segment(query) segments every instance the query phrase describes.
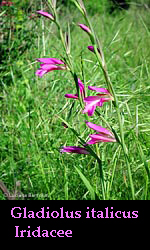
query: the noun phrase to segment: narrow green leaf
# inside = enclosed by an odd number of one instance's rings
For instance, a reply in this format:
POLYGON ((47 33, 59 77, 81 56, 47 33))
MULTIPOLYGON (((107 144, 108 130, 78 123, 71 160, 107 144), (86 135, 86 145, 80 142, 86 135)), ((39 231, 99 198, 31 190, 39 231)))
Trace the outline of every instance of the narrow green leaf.
POLYGON ((142 160, 147 174, 147 175, 150 180, 150 172, 148 164, 146 160, 146 158, 142 149, 141 145, 138 143, 138 147, 140 154, 142 160))
POLYGON ((87 179, 77 167, 75 167, 76 170, 80 176, 80 177, 87 188, 91 196, 91 200, 95 200, 95 192, 89 181, 87 179))
POLYGON ((0 16, 2 16, 6 11, 5 9, 1 14, 0 12, 0 16))

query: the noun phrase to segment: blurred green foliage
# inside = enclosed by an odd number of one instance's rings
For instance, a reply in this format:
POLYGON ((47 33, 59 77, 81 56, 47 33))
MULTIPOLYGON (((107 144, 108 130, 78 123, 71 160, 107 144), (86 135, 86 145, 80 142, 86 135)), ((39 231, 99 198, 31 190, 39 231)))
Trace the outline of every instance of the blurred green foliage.
MULTIPOLYGON (((32 17, 32 13, 31 11, 28 15, 27 11, 26 11, 30 1, 13 1, 13 4, 10 6, 4 5, 0 7, 1 12, 0 21, 1 25, 0 32, 0 49, 1 79, 6 81, 4 82, 9 82, 10 74, 7 73, 10 71, 10 67, 14 66, 16 60, 21 60, 21 56, 34 44, 34 40, 37 36, 35 31, 34 33, 33 31, 36 25, 36 15, 32 17), (22 7, 25 6, 25 8, 22 7)), ((17 76, 20 77, 20 75, 17 76)))

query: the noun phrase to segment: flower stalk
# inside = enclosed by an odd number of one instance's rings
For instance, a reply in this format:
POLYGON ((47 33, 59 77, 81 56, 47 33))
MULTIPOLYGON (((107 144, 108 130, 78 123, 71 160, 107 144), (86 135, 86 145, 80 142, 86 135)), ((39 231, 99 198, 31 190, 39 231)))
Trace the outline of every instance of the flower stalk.
MULTIPOLYGON (((81 140, 81 144, 85 147, 69 146, 64 146, 61 150, 61 152, 81 154, 90 154, 97 160, 99 168, 100 174, 101 183, 102 191, 102 196, 105 201, 106 197, 106 190, 104 176, 104 171, 102 166, 102 162, 100 158, 100 153, 98 148, 97 143, 102 142, 118 142, 121 144, 124 154, 125 160, 127 167, 128 173, 132 196, 133 201, 135 198, 134 187, 133 183, 131 170, 128 157, 128 151, 125 143, 123 126, 119 104, 114 88, 109 76, 102 48, 100 42, 97 38, 95 34, 91 23, 86 12, 84 5, 82 0, 72 0, 84 17, 87 25, 83 24, 79 24, 79 26, 83 31, 87 33, 89 37, 92 45, 87 48, 95 54, 100 67, 103 73, 107 87, 107 89, 93 86, 94 87, 89 86, 89 89, 101 93, 94 96, 85 96, 86 92, 82 83, 74 70, 73 62, 70 53, 71 43, 70 32, 70 28, 68 24, 68 33, 64 34, 63 33, 57 14, 56 7, 56 0, 49 1, 52 10, 52 14, 42 11, 38 11, 38 13, 48 18, 55 23, 58 29, 63 48, 67 57, 62 60, 55 58, 39 58, 38 61, 44 63, 40 65, 41 68, 37 70, 36 75, 41 77, 45 74, 53 70, 63 70, 68 69, 73 77, 76 87, 76 94, 66 94, 65 97, 69 98, 78 99, 80 105, 83 110, 82 113, 89 113, 84 115, 86 115, 86 119, 94 114, 94 112, 97 106, 103 106, 104 102, 111 100, 116 111, 119 126, 120 138, 113 130, 111 131, 98 125, 92 123, 86 120, 86 125, 90 128, 98 132, 98 133, 89 135, 90 139, 88 142, 84 142, 79 136, 77 132, 72 127, 71 129, 76 136, 81 140), (88 146, 92 144, 96 144, 96 153, 88 146)), ((65 124, 69 127, 69 126, 65 120, 65 124)))
MULTIPOLYGON (((80 4, 80 8, 78 8, 81 12, 91 32, 89 36, 94 49, 93 50, 95 53, 101 69, 102 69, 107 86, 108 89, 114 98, 113 104, 116 110, 118 119, 119 128, 120 132, 121 144, 124 154, 125 159, 127 166, 128 173, 131 191, 132 195, 132 198, 134 201, 135 197, 134 187, 133 183, 131 170, 130 165, 128 158, 128 152, 127 148, 125 144, 123 126, 121 116, 121 112, 119 106, 118 100, 114 90, 113 85, 110 79, 105 61, 104 56, 99 40, 97 39, 96 38, 93 28, 89 19, 86 12, 80 10, 81 7, 80 2, 79 0, 78 1, 79 6, 80 4), (97 42, 99 46, 99 48, 97 48, 97 47, 97 42)), ((83 2, 82 3, 83 5, 83 2)))

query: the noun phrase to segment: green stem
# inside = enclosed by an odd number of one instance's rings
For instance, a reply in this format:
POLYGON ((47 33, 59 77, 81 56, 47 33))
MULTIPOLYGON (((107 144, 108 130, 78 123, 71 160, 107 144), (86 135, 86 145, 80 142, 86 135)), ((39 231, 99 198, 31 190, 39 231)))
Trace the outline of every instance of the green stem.
POLYGON ((113 86, 110 79, 108 75, 108 71, 107 71, 106 67, 102 67, 102 68, 107 85, 109 90, 113 96, 114 98, 114 103, 113 101, 114 106, 116 109, 118 120, 119 128, 120 132, 121 144, 124 154, 125 159, 127 166, 129 179, 131 190, 132 195, 132 199, 135 200, 135 196, 134 187, 133 183, 131 170, 130 165, 128 158, 128 152, 127 148, 125 144, 124 137, 123 125, 122 123, 121 114, 119 106, 117 97, 114 90, 113 86))
POLYGON ((132 195, 132 198, 134 201, 135 197, 134 187, 133 183, 131 170, 130 165, 128 158, 128 152, 125 144, 124 137, 123 126, 121 117, 120 110, 118 102, 117 97, 114 90, 113 85, 109 77, 106 64, 105 61, 104 56, 100 43, 96 37, 92 26, 88 17, 86 13, 82 11, 81 13, 82 13, 91 31, 90 39, 93 46, 94 46, 94 50, 98 61, 101 69, 102 69, 107 86, 108 89, 112 95, 114 99, 113 104, 116 109, 118 120, 120 133, 121 141, 121 145, 124 153, 125 159, 127 166, 128 171, 129 179, 132 195), (99 46, 99 50, 98 52, 97 46, 97 42, 99 46))
POLYGON ((119 127, 121 140, 121 145, 124 153, 125 159, 127 166, 129 179, 131 190, 132 195, 132 199, 135 200, 135 196, 134 187, 133 183, 131 170, 130 165, 128 158, 128 152, 127 148, 125 144, 124 137, 123 125, 122 123, 121 114, 118 102, 117 97, 114 90, 113 86, 109 77, 108 74, 106 67, 102 67, 102 68, 107 85, 109 90, 113 96, 114 98, 114 103, 113 101, 114 106, 116 109, 118 120, 119 127))
POLYGON ((104 177, 104 173, 102 165, 102 161, 100 160, 99 162, 100 156, 100 152, 99 151, 98 144, 96 144, 96 150, 98 158, 97 159, 98 164, 100 173, 100 177, 101 181, 102 192, 103 200, 107 199, 104 197, 106 197, 105 194, 106 193, 105 190, 105 184, 104 177))

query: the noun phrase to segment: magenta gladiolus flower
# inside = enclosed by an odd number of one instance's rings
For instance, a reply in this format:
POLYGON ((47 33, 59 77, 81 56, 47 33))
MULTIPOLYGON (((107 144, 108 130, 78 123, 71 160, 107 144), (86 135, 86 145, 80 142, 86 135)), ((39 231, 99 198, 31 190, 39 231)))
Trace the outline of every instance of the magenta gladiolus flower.
MULTIPOLYGON (((95 53, 94 48, 94 46, 89 46, 87 47, 90 51, 95 53)), ((98 51, 101 55, 99 48, 97 48, 98 51)))
POLYGON ((108 130, 107 129, 100 126, 92 123, 90 122, 85 121, 87 126, 92 129, 97 131, 98 132, 100 133, 98 134, 91 134, 88 136, 92 139, 85 144, 94 144, 100 142, 116 142, 116 140, 112 132, 108 130))
POLYGON ((52 20, 53 22, 54 20, 54 16, 51 14, 47 12, 45 12, 41 10, 37 11, 35 11, 39 14, 41 14, 41 15, 46 17, 52 20))
MULTIPOLYGON (((78 83, 81 95, 84 99, 85 96, 85 92, 84 85, 80 79, 78 77, 78 83)), ((66 99, 67 98, 71 98, 78 99, 78 94, 65 94, 66 99)))
POLYGON ((78 94, 65 94, 65 97, 68 98, 78 99, 78 94))
POLYGON ((42 62, 46 64, 64 64, 64 62, 59 59, 55 58, 38 58, 37 61, 42 62))
POLYGON ((88 49, 93 52, 94 52, 94 46, 88 46, 88 49))
POLYGON ((66 146, 62 147, 63 148, 59 151, 62 153, 67 152, 65 153, 70 153, 85 154, 89 154, 89 152, 84 148, 79 147, 75 146, 66 146))
POLYGON ((91 90, 98 92, 102 92, 110 95, 110 93, 107 89, 103 88, 101 88, 94 86, 88 86, 88 89, 91 90))
POLYGON ((90 96, 85 98, 84 97, 84 102, 86 102, 86 104, 85 108, 82 112, 84 115, 84 113, 88 113, 88 116, 92 116, 93 115, 96 108, 96 106, 103 106, 101 105, 100 104, 100 98, 97 98, 97 96, 90 96))
POLYGON ((45 74, 51 71, 56 70, 65 70, 67 66, 64 63, 64 62, 59 59, 55 58, 38 58, 37 61, 42 62, 44 63, 40 65, 40 69, 37 70, 35 74, 40 77, 41 77, 45 74), (59 66, 62 65, 64 66, 59 66), (57 65, 58 64, 60 65, 57 65))
POLYGON ((108 90, 104 88, 99 88, 94 86, 92 87, 93 86, 89 86, 87 87, 91 90, 93 90, 97 92, 101 92, 105 94, 98 94, 95 96, 89 96, 85 98, 84 97, 84 101, 86 104, 85 108, 82 113, 86 113, 87 111, 88 115, 88 116, 92 116, 93 115, 96 108, 96 106, 101 106, 99 107, 103 106, 103 103, 109 101, 109 100, 113 100, 113 98, 108 90))
POLYGON ((89 29, 90 28, 83 24, 78 24, 82 30, 83 30, 89 34, 91 34, 91 30, 89 29))

